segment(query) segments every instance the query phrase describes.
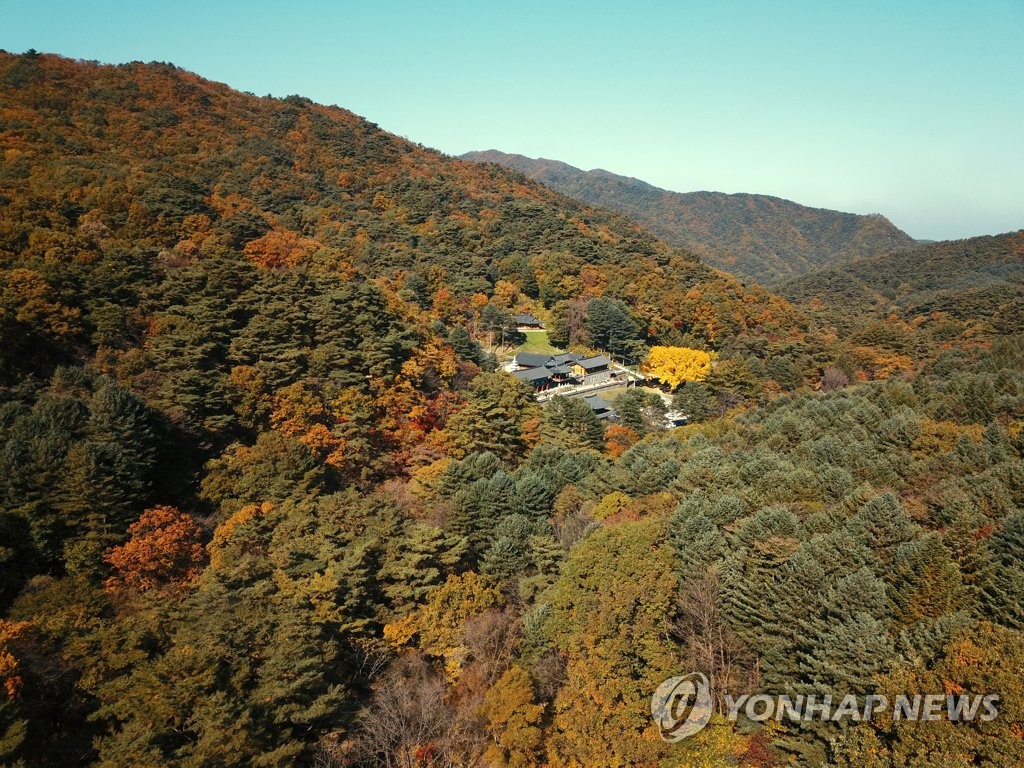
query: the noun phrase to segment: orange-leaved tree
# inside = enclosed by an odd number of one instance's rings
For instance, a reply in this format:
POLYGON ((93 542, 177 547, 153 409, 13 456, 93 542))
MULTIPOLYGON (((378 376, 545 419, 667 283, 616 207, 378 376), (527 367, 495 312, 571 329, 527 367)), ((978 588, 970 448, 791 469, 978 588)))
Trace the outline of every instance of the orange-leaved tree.
POLYGON ((16 641, 23 635, 30 625, 29 622, 22 621, 14 622, 0 619, 0 690, 10 699, 15 699, 20 692, 22 684, 19 660, 11 648, 12 641, 16 641))
POLYGON ((78 327, 81 310, 62 305, 56 291, 42 275, 26 268, 17 268, 0 273, 0 320, 9 318, 51 337, 60 338, 73 334, 78 327))
POLYGON ((617 424, 613 424, 606 430, 604 438, 606 451, 611 457, 615 458, 619 456, 639 441, 640 437, 635 430, 627 426, 617 424))
POLYGON ((295 266, 309 258, 321 246, 317 241, 303 237, 289 230, 277 229, 269 232, 261 237, 246 244, 243 250, 244 255, 257 266, 268 268, 279 268, 295 266))
POLYGON ((169 506, 159 506, 146 510, 129 529, 129 540, 123 545, 112 547, 104 556, 105 561, 112 566, 114 573, 105 583, 107 588, 113 590, 123 589, 138 592, 154 589, 174 588, 190 584, 201 572, 206 560, 206 552, 201 542, 201 529, 189 515, 169 506))

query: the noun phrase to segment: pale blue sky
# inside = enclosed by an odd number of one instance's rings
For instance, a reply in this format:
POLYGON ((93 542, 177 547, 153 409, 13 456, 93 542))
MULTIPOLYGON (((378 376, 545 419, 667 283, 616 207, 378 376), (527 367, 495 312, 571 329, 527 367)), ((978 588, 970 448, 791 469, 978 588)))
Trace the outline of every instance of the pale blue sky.
POLYGON ((106 62, 166 60, 242 90, 281 96, 295 93, 350 109, 389 130, 451 154, 490 148, 562 160, 583 168, 601 167, 677 191, 710 190, 772 194, 815 206, 884 214, 915 237, 937 239, 1007 231, 1024 227, 1024 0, 860 0, 852 3, 821 0, 570 2, 523 0, 516 2, 335 2, 83 0, 0 0, 0 48, 15 52, 31 49, 106 62))

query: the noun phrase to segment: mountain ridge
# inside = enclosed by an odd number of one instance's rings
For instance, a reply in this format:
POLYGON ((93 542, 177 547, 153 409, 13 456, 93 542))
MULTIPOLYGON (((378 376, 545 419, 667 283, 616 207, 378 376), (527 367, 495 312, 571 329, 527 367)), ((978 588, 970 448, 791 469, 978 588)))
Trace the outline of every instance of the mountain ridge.
POLYGON ((876 320, 894 316, 911 321, 925 322, 940 316, 961 323, 989 320, 997 332, 1009 334, 1024 326, 1024 229, 1013 232, 926 244, 910 249, 823 269, 784 282, 776 288, 787 299, 827 318, 839 328, 848 327, 844 316, 852 306, 876 320))
POLYGON ((863 215, 812 207, 770 195, 700 191, 683 193, 662 189, 640 179, 619 175, 601 168, 586 171, 559 161, 489 150, 464 153, 462 159, 500 164, 586 203, 606 207, 634 218, 672 245, 692 251, 716 267, 744 278, 771 285, 827 265, 884 254, 897 249, 916 245, 916 241, 878 213, 863 215))

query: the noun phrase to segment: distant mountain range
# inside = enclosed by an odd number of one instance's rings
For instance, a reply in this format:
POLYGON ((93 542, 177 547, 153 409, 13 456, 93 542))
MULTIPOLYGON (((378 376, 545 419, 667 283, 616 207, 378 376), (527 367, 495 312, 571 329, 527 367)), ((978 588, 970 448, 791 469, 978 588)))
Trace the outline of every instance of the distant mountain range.
POLYGON ((462 159, 494 163, 519 172, 577 200, 627 214, 673 245, 695 252, 714 266, 743 278, 773 284, 832 265, 875 256, 916 245, 916 241, 880 214, 862 215, 808 207, 783 199, 764 195, 709 192, 678 193, 658 188, 638 179, 617 175, 601 169, 586 171, 556 160, 538 159, 490 150, 465 153, 462 159))

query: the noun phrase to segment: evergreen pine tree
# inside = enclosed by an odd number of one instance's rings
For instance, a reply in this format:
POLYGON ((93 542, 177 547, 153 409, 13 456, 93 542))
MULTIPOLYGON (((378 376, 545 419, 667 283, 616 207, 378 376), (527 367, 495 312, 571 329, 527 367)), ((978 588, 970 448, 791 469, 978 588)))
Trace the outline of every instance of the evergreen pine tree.
POLYGON ((555 495, 547 481, 539 474, 530 470, 526 470, 520 473, 515 485, 515 489, 513 501, 513 511, 531 519, 540 520, 547 520, 555 495))
POLYGON ((1000 531, 989 540, 988 547, 996 566, 990 580, 984 590, 984 602, 989 613, 1002 625, 1013 629, 1024 630, 1024 513, 1015 513, 1004 520, 1000 531))

